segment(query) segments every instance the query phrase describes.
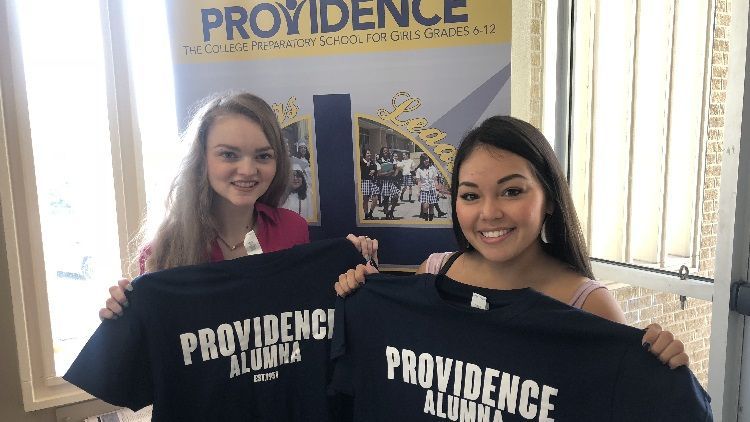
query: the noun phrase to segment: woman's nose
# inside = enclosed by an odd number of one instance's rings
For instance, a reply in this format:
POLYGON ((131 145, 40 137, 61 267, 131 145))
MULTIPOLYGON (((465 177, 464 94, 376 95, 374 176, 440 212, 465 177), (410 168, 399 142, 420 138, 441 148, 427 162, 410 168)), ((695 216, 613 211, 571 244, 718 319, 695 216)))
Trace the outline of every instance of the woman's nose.
POLYGON ((239 165, 238 171, 242 174, 247 175, 254 175, 257 171, 257 167, 252 158, 248 157, 242 159, 239 165))
POLYGON ((493 198, 491 199, 486 199, 483 204, 480 217, 487 220, 492 220, 502 218, 504 214, 502 208, 502 203, 498 200, 493 198))

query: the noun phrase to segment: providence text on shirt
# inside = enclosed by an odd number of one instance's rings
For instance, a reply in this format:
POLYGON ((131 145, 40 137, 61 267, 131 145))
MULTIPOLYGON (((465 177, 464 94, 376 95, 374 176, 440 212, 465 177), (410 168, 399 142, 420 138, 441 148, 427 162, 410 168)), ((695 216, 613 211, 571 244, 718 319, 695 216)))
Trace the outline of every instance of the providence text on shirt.
POLYGON ((216 329, 204 328, 197 331, 180 334, 179 338, 185 366, 193 364, 193 356, 200 348, 200 357, 204 362, 222 357, 231 357, 229 378, 259 370, 265 370, 287 364, 302 361, 302 356, 299 341, 312 339, 317 340, 329 339, 333 336, 334 309, 316 309, 312 311, 307 310, 283 312, 278 315, 264 315, 233 322, 220 324, 216 329))
POLYGON ((557 396, 558 389, 542 384, 530 379, 522 380, 518 376, 487 367, 483 369, 479 365, 421 352, 418 357, 414 351, 387 346, 385 352, 388 379, 396 379, 396 368, 401 367, 400 376, 403 382, 421 386, 426 390, 424 413, 451 420, 502 421, 502 411, 512 414, 518 413, 527 420, 552 421, 550 413, 555 407, 551 400, 557 396), (452 378, 452 386, 448 384, 452 378))

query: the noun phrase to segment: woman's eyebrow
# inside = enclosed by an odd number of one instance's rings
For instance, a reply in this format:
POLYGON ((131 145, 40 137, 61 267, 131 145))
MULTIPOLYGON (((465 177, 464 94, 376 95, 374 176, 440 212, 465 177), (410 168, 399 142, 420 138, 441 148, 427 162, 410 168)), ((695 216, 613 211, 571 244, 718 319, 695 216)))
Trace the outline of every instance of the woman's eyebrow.
POLYGON ((222 148, 231 150, 235 151, 239 151, 240 149, 237 147, 225 144, 219 144, 215 146, 214 145, 214 149, 222 148))
POLYGON ((520 174, 515 173, 517 174, 512 174, 498 179, 497 184, 501 184, 513 179, 518 178, 526 179, 526 177, 520 174))
MULTIPOLYGON (((518 178, 526 179, 526 177, 520 174, 510 174, 512 175, 505 176, 499 179, 498 178, 497 184, 499 185, 513 179, 518 178)), ((459 186, 466 186, 475 188, 479 186, 476 183, 468 181, 464 181, 459 183, 459 186)))

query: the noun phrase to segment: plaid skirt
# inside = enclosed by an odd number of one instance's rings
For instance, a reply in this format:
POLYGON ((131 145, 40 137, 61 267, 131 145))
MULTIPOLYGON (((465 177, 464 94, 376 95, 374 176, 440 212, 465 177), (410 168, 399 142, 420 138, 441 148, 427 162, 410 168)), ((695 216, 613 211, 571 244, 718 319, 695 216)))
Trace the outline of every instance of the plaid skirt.
POLYGON ((414 180, 412 175, 410 174, 404 174, 402 178, 402 186, 405 187, 409 187, 414 186, 414 180))
POLYGON ((398 195, 400 191, 394 182, 390 180, 384 180, 380 186, 381 192, 381 197, 385 197, 384 198, 398 195))
POLYGON ((419 202, 424 203, 430 204, 434 204, 438 203, 437 193, 435 189, 432 189, 427 191, 421 190, 420 189, 419 198, 419 202))
POLYGON ((361 186, 362 194, 365 196, 380 195, 380 188, 372 180, 368 179, 361 180, 361 186))

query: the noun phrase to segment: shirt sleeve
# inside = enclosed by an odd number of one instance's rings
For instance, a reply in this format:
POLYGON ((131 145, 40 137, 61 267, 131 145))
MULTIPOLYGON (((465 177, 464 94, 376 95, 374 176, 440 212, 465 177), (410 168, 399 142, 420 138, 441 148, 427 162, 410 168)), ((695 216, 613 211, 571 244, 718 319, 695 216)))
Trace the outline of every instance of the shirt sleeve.
POLYGON ((638 420, 659 421, 704 422, 713 421, 709 397, 688 367, 680 367, 673 370, 663 364, 652 355, 637 345, 630 348, 625 354, 621 362, 620 373, 614 391, 612 420, 625 422, 638 420))
POLYGON ((131 292, 127 298, 131 305, 123 315, 116 320, 104 320, 88 341, 63 378, 92 395, 111 404, 130 408, 134 411, 153 403, 153 385, 146 342, 138 314, 138 302, 131 292))

